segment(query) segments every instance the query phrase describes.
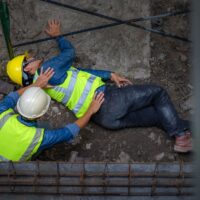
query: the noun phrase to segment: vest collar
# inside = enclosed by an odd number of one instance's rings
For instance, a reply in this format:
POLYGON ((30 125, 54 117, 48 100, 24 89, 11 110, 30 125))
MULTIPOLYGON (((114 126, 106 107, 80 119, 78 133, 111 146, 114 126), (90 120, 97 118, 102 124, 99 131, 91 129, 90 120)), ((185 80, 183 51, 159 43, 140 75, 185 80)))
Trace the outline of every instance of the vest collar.
POLYGON ((19 116, 17 117, 18 121, 27 126, 32 127, 37 127, 37 121, 32 120, 34 121, 26 119, 21 116, 19 116))

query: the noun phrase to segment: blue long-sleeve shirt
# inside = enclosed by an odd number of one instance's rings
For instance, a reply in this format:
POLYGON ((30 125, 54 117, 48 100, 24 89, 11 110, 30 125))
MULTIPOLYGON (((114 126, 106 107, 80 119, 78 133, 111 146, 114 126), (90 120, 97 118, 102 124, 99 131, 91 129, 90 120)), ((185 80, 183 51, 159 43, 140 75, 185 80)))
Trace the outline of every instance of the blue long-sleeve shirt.
MULTIPOLYGON (((77 136, 80 130, 80 128, 74 123, 70 124, 69 124, 62 128, 53 130, 49 130, 45 129, 44 132, 44 134, 42 142, 38 150, 38 152, 42 151, 42 150, 50 148, 54 145, 63 142, 70 142, 73 138, 77 136)), ((16 92, 10 92, 0 103, 0 114, 11 108, 12 109, 14 109, 16 105, 19 98, 19 94, 16 92)), ((27 126, 34 127, 32 126, 37 127, 37 122, 35 121, 31 121, 23 119, 19 114, 18 118, 19 122, 20 122, 27 126)))
MULTIPOLYGON (((46 61, 42 64, 43 71, 45 71, 48 67, 52 67, 54 69, 55 73, 51 79, 49 80, 49 84, 54 85, 58 85, 63 83, 67 76, 66 72, 72 65, 74 61, 75 57, 75 50, 71 43, 63 37, 58 37, 56 40, 58 44, 60 50, 60 54, 46 61)), ((97 76, 101 77, 103 81, 111 80, 110 79, 111 75, 111 72, 109 71, 101 70, 89 69, 77 68, 80 70, 85 71, 94 75, 97 76)), ((40 69, 38 71, 40 74, 40 69)))

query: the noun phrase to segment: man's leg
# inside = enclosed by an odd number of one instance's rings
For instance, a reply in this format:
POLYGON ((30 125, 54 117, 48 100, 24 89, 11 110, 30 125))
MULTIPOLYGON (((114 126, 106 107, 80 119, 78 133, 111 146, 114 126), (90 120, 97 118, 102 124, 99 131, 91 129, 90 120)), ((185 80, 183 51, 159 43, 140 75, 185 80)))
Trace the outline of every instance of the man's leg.
POLYGON ((154 108, 155 107, 150 106, 136 111, 132 111, 130 112, 122 118, 117 120, 115 123, 118 123, 118 126, 121 128, 140 127, 151 127, 155 126, 159 128, 163 129, 162 125, 160 122, 159 116, 158 115, 154 108))
POLYGON ((99 120, 100 118, 100 116, 95 116, 93 119, 94 122, 106 128, 115 130, 124 128, 137 127, 149 127, 156 126, 160 128, 162 128, 162 126, 160 122, 159 117, 157 113, 153 107, 146 107, 146 108, 135 111, 132 111, 128 113, 123 117, 118 119, 113 117, 112 116, 101 113, 102 118, 104 116, 103 120, 99 120))
MULTIPOLYGON (((109 123, 121 119, 129 113, 137 111, 143 109, 147 107, 154 107, 155 111, 156 111, 159 118, 161 124, 165 131, 171 136, 182 132, 189 127, 180 119, 172 103, 169 96, 165 90, 158 86, 150 85, 132 85, 122 88, 112 87, 108 87, 105 92, 105 101, 102 107, 99 112, 98 117, 103 123, 109 123)), ((151 112, 148 114, 151 115, 151 112)), ((142 126, 142 121, 141 124, 142 126)))
MULTIPOLYGON (((135 112, 140 111, 148 107, 153 107, 154 111, 149 112, 148 116, 155 116, 157 116, 152 118, 159 118, 158 123, 156 120, 156 126, 160 126, 171 136, 177 136, 180 134, 185 134, 185 130, 189 128, 188 122, 180 119, 171 101, 169 96, 165 90, 158 86, 150 85, 133 85, 122 88, 110 87, 105 91, 105 101, 102 107, 99 112, 92 118, 95 122, 107 128, 114 129, 122 128, 126 127, 125 122, 124 123, 126 117, 130 119, 131 113, 133 118, 136 118, 135 112)), ((146 120, 151 120, 151 117, 147 118, 143 121, 141 117, 137 119, 142 121, 134 124, 133 121, 132 127, 137 125, 142 126, 148 126, 148 124, 145 120, 146 120)), ((149 122, 149 126, 155 125, 149 121, 149 122)), ((129 122, 132 120, 128 120, 129 122)))

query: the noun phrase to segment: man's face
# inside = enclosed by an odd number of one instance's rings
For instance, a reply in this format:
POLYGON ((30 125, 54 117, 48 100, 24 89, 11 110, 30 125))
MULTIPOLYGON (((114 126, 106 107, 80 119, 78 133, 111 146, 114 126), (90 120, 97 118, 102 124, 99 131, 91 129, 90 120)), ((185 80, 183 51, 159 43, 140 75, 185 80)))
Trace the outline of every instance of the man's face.
POLYGON ((34 75, 39 67, 40 67, 40 65, 42 61, 40 60, 35 59, 32 57, 33 58, 29 58, 28 57, 27 62, 29 62, 25 68, 24 67, 24 71, 32 75, 34 75))

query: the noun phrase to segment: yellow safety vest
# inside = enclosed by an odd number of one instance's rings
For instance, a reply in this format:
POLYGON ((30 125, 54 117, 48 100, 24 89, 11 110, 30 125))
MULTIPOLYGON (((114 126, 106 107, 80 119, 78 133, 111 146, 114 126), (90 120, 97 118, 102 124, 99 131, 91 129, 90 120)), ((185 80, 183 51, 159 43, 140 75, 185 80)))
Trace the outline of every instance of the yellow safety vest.
POLYGON ((29 160, 32 156, 32 155, 36 153, 42 141, 44 133, 44 129, 32 127, 29 127, 19 122, 17 118, 20 115, 15 114, 13 110, 9 109, 1 114, 0 115, 0 161, 24 161, 29 160))
MULTIPOLYGON (((63 83, 54 87, 45 89, 46 92, 55 100, 59 102, 61 102, 72 111, 76 116, 78 118, 82 117, 87 110, 89 106, 92 101, 94 94, 97 88, 105 84, 101 79, 100 77, 91 74, 77 69, 73 67, 69 67, 71 68, 65 73, 67 73, 67 77, 63 83)), ((36 80, 38 76, 37 72, 33 80, 36 80)))

